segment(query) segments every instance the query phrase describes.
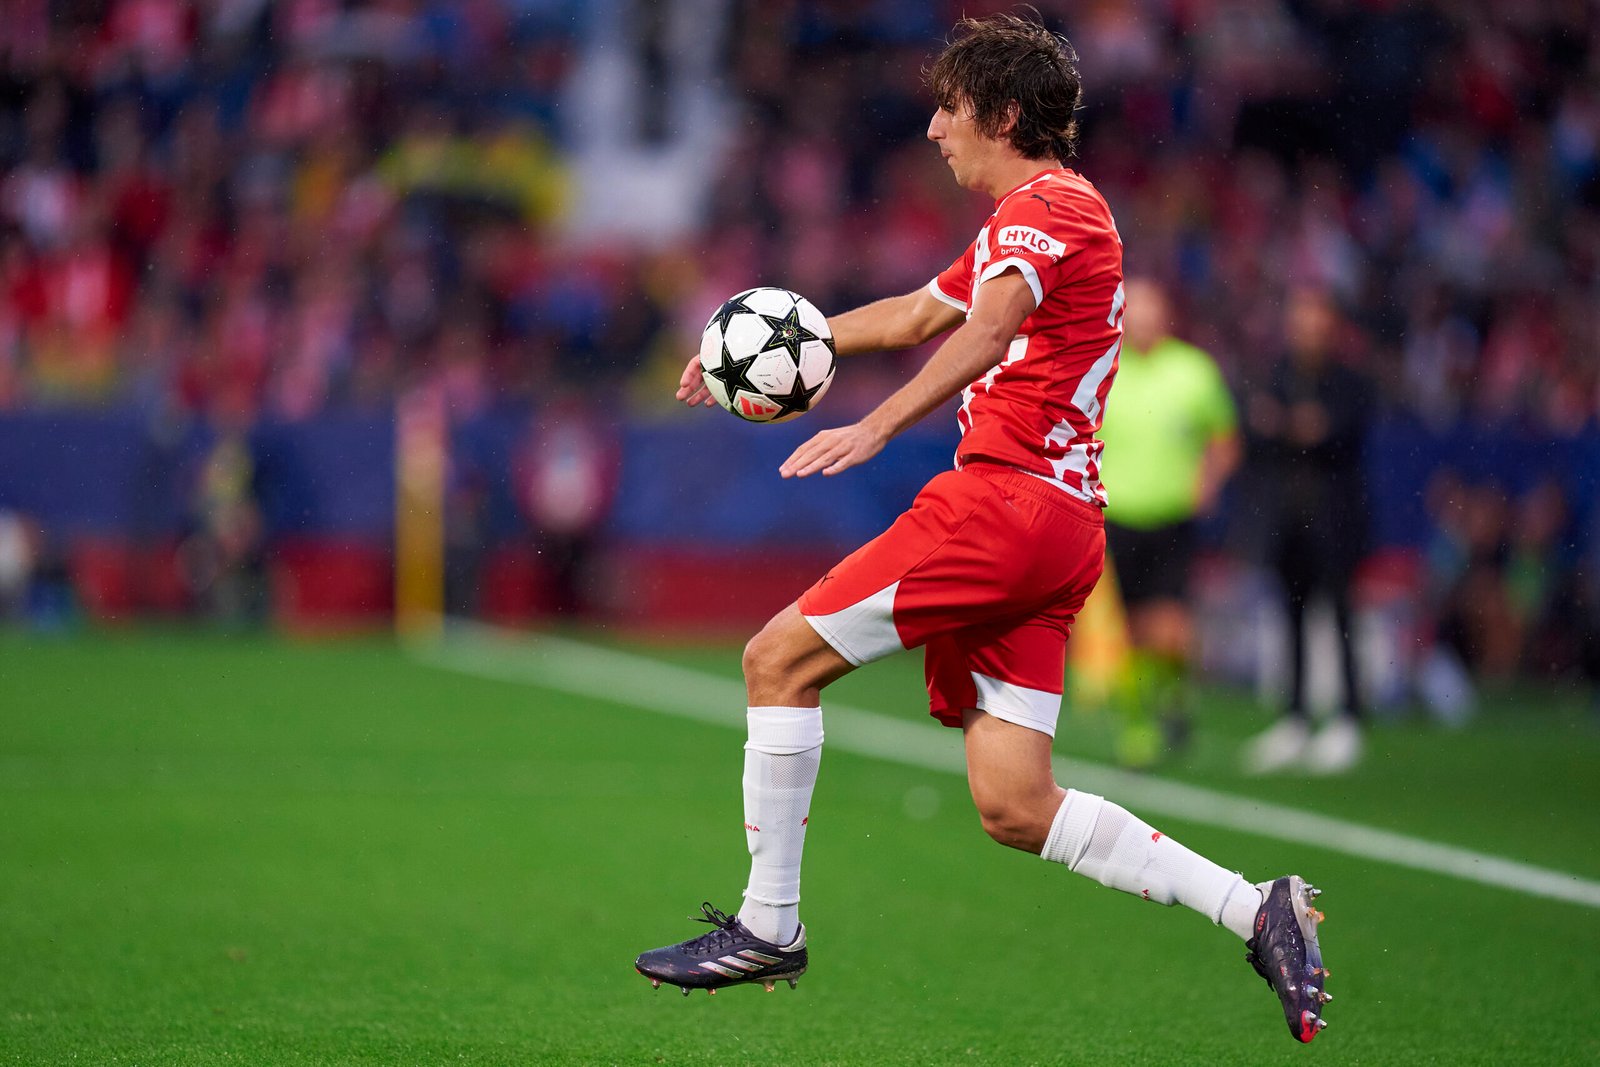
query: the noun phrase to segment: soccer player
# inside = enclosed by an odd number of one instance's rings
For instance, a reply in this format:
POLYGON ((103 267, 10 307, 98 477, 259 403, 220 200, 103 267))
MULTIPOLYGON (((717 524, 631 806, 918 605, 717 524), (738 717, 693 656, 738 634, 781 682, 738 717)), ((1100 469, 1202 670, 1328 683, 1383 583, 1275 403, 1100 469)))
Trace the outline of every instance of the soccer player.
MULTIPOLYGON (((910 347, 946 332, 951 334, 918 373, 859 423, 822 431, 801 445, 779 468, 784 477, 837 474, 873 458, 893 436, 960 393, 957 467, 935 477, 888 530, 837 565, 750 641, 742 658, 749 705, 744 776, 744 822, 752 869, 737 916, 704 904, 707 934, 640 954, 635 967, 649 979, 690 990, 797 979, 807 967, 806 932, 798 917, 801 852, 824 737, 819 693, 858 666, 906 648, 924 646, 931 713, 964 733, 969 785, 984 828, 995 840, 1162 905, 1184 904, 1247 941, 1251 963, 1279 996, 1292 1035, 1309 1042, 1322 1027, 1323 981, 1313 889, 1295 875, 1253 885, 1174 841, 1107 799, 1055 783, 1050 763, 1070 625, 1102 570, 1104 546, 1097 429, 1117 365, 1124 301, 1120 241, 1107 205, 1090 183, 1070 169, 1080 85, 1070 45, 1036 23, 1006 14, 964 21, 929 73, 938 106, 927 132, 961 185, 995 198, 995 211, 965 253, 923 290, 869 304, 830 321, 841 354, 910 347)), ((710 403, 696 360, 690 360, 676 395, 690 405, 710 403)))
POLYGON ((1195 520, 1213 511, 1219 493, 1241 458, 1235 406, 1226 384, 1210 354, 1171 335, 1170 303, 1161 285, 1149 277, 1127 279, 1124 334, 1116 380, 1116 401, 1107 411, 1101 431, 1114 493, 1106 512, 1108 547, 1126 610, 1133 655, 1122 687, 1124 724, 1118 754, 1126 766, 1148 766, 1157 761, 1161 746, 1158 716, 1170 742, 1177 745, 1187 730, 1186 686, 1191 634, 1187 589, 1195 539, 1195 520))

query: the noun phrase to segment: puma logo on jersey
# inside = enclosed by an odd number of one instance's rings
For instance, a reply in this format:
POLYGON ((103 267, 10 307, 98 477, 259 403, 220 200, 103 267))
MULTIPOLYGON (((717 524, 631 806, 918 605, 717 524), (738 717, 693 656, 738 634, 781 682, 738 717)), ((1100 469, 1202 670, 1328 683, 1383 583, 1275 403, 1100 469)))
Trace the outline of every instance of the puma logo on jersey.
POLYGON ((1000 254, 1015 250, 1023 250, 1031 253, 1045 255, 1058 259, 1064 255, 1066 250, 1064 243, 1032 227, 1013 225, 1001 229, 996 240, 1000 254))
POLYGON ((1053 206, 1052 202, 1036 193, 1030 193, 1029 197, 1038 200, 1046 206, 1047 212, 1053 214, 1053 206))

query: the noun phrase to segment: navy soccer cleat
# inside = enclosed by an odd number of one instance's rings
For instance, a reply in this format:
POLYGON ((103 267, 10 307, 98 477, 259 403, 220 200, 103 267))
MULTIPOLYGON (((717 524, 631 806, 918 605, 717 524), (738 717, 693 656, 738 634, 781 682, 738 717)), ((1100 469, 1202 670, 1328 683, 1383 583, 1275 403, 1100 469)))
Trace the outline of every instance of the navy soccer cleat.
POLYGON ((1279 997, 1290 1032, 1297 1040, 1308 1044, 1327 1024, 1321 1017, 1322 1006, 1333 998, 1323 989, 1329 972, 1324 968, 1316 928, 1324 916, 1312 904, 1321 892, 1294 875, 1259 884, 1264 900, 1254 920, 1254 936, 1246 942, 1246 959, 1279 997))
POLYGON ((808 961, 803 924, 790 946, 779 946, 756 937, 738 920, 706 902, 702 904, 703 917, 696 920, 710 924, 714 929, 696 938, 642 953, 635 962, 636 969, 658 989, 663 982, 680 988, 686 997, 695 989, 706 989, 710 995, 727 986, 760 982, 770 993, 780 979, 788 981, 792 989, 807 967, 808 961))

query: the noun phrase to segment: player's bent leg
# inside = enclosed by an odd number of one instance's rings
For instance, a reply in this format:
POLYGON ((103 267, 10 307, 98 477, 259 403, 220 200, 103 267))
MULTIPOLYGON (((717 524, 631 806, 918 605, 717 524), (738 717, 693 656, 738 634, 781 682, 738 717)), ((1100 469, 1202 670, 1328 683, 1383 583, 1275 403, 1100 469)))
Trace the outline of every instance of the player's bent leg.
POLYGON ((1050 759, 1052 738, 1043 732, 1016 724, 975 709, 964 709, 962 719, 970 790, 984 829, 997 843, 1039 855, 1066 792, 1054 781, 1050 759))
POLYGON ((1156 830, 1120 806, 1094 794, 1068 789, 1049 830, 1041 855, 1105 885, 1163 905, 1183 904, 1247 940, 1247 960, 1277 993, 1291 1033, 1298 1041, 1309 1042, 1327 1025, 1320 1015, 1322 1005, 1332 998, 1325 992, 1326 972, 1315 930, 1323 916, 1310 905, 1318 893, 1295 875, 1251 886, 1238 873, 1227 871, 1156 830))
POLYGON ((853 670, 854 665, 827 643, 805 619, 797 604, 791 604, 776 615, 746 645, 742 663, 750 706, 818 706, 822 688, 853 670))
POLYGON ((1053 821, 1042 856, 1108 886, 1163 905, 1181 904, 1230 929, 1242 939, 1247 939, 1261 902, 1260 892, 1237 873, 1214 864, 1147 824, 1122 807, 1095 794, 1069 789, 1053 821))

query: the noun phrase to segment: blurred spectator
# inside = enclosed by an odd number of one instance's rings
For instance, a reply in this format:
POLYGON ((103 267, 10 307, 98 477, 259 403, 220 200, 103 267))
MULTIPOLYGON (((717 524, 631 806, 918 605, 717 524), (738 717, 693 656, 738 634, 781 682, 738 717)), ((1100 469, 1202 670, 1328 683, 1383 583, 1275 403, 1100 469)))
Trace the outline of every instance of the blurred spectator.
POLYGON ((1351 581, 1366 546, 1367 505, 1362 450, 1374 395, 1362 374, 1339 362, 1341 317, 1326 291, 1303 288, 1292 293, 1285 311, 1285 353, 1266 383, 1250 390, 1244 406, 1253 462, 1260 464, 1264 489, 1255 504, 1268 535, 1269 561, 1281 583, 1289 626, 1291 676, 1285 718, 1252 742, 1245 756, 1248 769, 1260 774, 1302 764, 1315 773, 1337 773, 1351 768, 1361 757, 1363 712, 1352 623, 1351 581), (1331 603, 1339 638, 1344 701, 1329 723, 1313 736, 1306 696, 1307 622, 1317 597, 1331 603))
POLYGON ((1106 513, 1107 549, 1126 608, 1132 650, 1122 704, 1125 711, 1118 756, 1126 766, 1148 766, 1158 759, 1164 739, 1168 747, 1180 747, 1188 730, 1188 666, 1192 642, 1188 584, 1197 536, 1196 521, 1210 514, 1241 456, 1233 399, 1211 355, 1172 336, 1172 309, 1160 283, 1136 275, 1126 280, 1122 346, 1112 400, 1108 403, 1101 434, 1106 447, 1102 466, 1111 501, 1106 513))
MULTIPOLYGON (((574 0, 427 4, 196 4, 183 0, 74 4, 29 2, 0 39, 0 70, 12 109, 0 126, 0 405, 157 399, 204 413, 218 402, 299 418, 333 407, 381 402, 420 363, 443 310, 465 300, 484 306, 491 345, 522 357, 491 360, 486 386, 527 396, 548 373, 630 373, 663 330, 694 330, 717 301, 753 283, 791 285, 827 310, 922 283, 946 262, 984 208, 951 188, 915 131, 928 108, 919 69, 960 5, 879 4, 856 10, 817 0, 775 5, 666 3, 651 18, 610 24, 574 0), (572 233, 569 219, 598 217, 587 198, 613 185, 574 185, 596 139, 582 108, 600 100, 643 139, 682 141, 671 106, 689 77, 720 77, 725 113, 694 103, 681 120, 728 127, 696 151, 719 157, 672 176, 718 175, 702 197, 702 225, 686 239, 711 277, 695 298, 644 283, 649 263, 614 225, 572 233), (706 68, 705 40, 727 42, 719 73, 706 68), (628 45, 605 63, 585 58, 614 38, 628 45), (154 358, 139 332, 160 323, 163 347, 154 358), (840 254, 846 243, 880 251, 865 257, 840 254)), ((1228 357, 1236 382, 1261 375, 1287 289, 1325 287, 1400 358, 1380 386, 1441 426, 1465 414, 1525 420, 1566 434, 1594 417, 1600 387, 1592 356, 1600 337, 1600 98, 1593 85, 1600 17, 1593 5, 1261 3, 1239 5, 1040 4, 1093 58, 1082 164, 1116 209, 1128 245, 1195 310, 1191 339, 1228 357)), ((871 369, 839 382, 834 404, 882 387, 871 369)))
POLYGON ((619 459, 613 437, 591 407, 578 398, 553 401, 535 424, 516 461, 520 501, 531 524, 537 552, 550 577, 553 610, 559 615, 583 617, 598 607, 597 582, 592 566, 616 488, 619 459))
POLYGON ((1425 552, 1426 580, 1424 592, 1427 617, 1433 625, 1417 673, 1418 693, 1430 714, 1446 722, 1460 722, 1470 716, 1476 707, 1476 688, 1468 669, 1467 626, 1460 610, 1466 600, 1460 593, 1473 551, 1470 524, 1467 517, 1468 489, 1453 469, 1444 469, 1435 474, 1427 490, 1427 509, 1433 525, 1425 552))
POLYGON ((263 521, 258 503, 256 464, 250 440, 242 424, 225 425, 202 457, 191 500, 192 531, 180 547, 180 559, 193 599, 211 621, 234 626, 260 623, 265 617, 266 602, 263 521))
POLYGON ((0 621, 25 620, 29 611, 32 588, 39 547, 39 535, 32 520, 26 515, 11 510, 0 510, 0 621))

